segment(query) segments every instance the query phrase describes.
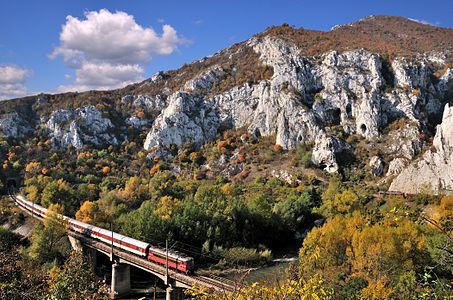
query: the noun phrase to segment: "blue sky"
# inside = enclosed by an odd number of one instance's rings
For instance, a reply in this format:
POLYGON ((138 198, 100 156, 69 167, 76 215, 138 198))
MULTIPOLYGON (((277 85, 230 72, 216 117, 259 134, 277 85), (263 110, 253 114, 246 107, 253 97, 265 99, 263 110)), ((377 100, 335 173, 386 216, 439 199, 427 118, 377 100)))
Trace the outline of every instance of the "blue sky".
POLYGON ((349 23, 372 14, 396 15, 428 22, 443 27, 453 27, 453 1, 438 1, 287 1, 283 0, 277 1, 131 1, 30 1, 20 0, 14 1, 0 0, 0 100, 43 92, 55 93, 73 90, 102 89, 117 87, 149 77, 157 71, 175 69, 196 59, 209 55, 234 43, 245 40, 269 26, 285 23, 308 29, 329 30, 333 25, 349 23))

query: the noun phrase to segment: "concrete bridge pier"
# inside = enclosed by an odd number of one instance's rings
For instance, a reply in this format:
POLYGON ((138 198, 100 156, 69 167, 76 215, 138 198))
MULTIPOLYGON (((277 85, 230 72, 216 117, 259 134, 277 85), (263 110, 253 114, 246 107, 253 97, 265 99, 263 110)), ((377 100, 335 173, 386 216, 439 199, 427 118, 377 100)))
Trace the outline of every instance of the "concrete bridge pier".
POLYGON ((97 267, 97 253, 96 249, 94 249, 84 246, 83 245, 81 241, 69 235, 68 238, 73 249, 77 251, 82 251, 85 256, 87 257, 88 261, 93 267, 97 267))
POLYGON ((84 254, 85 254, 87 258, 89 263, 94 267, 98 266, 97 265, 97 251, 94 249, 88 247, 84 247, 84 254))
POLYGON ((182 288, 174 287, 171 285, 169 285, 166 290, 166 300, 183 300, 184 298, 184 291, 182 288))
POLYGON ((76 239, 76 238, 69 235, 68 234, 68 238, 73 249, 77 251, 83 251, 83 246, 80 240, 76 239))
POLYGON ((131 289, 130 278, 130 267, 128 264, 116 263, 112 265, 112 277, 111 286, 110 299, 116 299, 122 297, 130 293, 131 289))

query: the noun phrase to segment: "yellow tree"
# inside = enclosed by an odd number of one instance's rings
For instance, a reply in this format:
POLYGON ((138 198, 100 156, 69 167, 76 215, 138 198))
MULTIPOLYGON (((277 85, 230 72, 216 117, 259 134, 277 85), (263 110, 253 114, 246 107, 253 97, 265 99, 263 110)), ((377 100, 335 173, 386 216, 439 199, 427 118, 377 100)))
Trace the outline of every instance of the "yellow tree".
POLYGON ((244 300, 263 299, 276 300, 285 299, 292 300, 301 299, 305 300, 313 299, 317 300, 326 299, 331 299, 332 294, 332 290, 324 285, 324 281, 318 274, 306 280, 299 278, 298 280, 286 279, 280 281, 260 283, 256 282, 249 286, 241 286, 236 288, 232 293, 220 292, 210 292, 205 288, 195 285, 190 289, 185 293, 197 299, 212 300, 244 300))
POLYGON ((40 173, 42 168, 41 163, 37 162, 31 162, 27 164, 25 170, 27 179, 32 177, 40 173))
POLYGON ((320 228, 315 228, 308 234, 300 251, 300 261, 305 262, 300 274, 306 278, 319 274, 323 275, 328 285, 335 286, 339 284, 336 275, 341 274, 351 277, 362 278, 368 282, 368 286, 358 293, 362 292, 362 296, 366 299, 386 299, 395 292, 390 287, 390 283, 394 283, 411 272, 421 271, 426 264, 429 256, 424 236, 415 223, 403 218, 396 222, 392 220, 370 225, 364 217, 357 212, 351 215, 339 216, 329 220, 320 228), (319 253, 319 259, 313 259, 314 253, 319 253))
POLYGON ((155 214, 159 216, 164 220, 165 220, 169 219, 172 215, 180 211, 181 200, 175 199, 170 196, 162 196, 159 202, 156 211, 155 209, 155 214))
POLYGON ((77 212, 76 215, 76 220, 97 226, 102 227, 106 227, 110 222, 112 217, 111 213, 100 209, 98 204, 95 202, 85 201, 77 212))

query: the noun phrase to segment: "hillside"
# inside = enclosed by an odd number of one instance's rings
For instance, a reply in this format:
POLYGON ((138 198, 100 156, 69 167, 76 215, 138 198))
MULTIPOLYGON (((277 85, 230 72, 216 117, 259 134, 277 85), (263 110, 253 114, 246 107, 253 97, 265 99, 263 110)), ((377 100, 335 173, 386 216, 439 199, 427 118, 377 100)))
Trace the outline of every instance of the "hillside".
MULTIPOLYGON (((106 228, 113 219, 114 231, 157 245, 168 239, 182 252, 190 251, 195 257, 197 268, 220 273, 234 268, 267 264, 276 256, 298 253, 303 263, 289 273, 307 286, 314 279, 339 299, 408 297, 446 292, 444 281, 451 278, 451 233, 451 197, 443 197, 452 190, 453 138, 451 133, 453 89, 453 29, 430 26, 399 17, 371 16, 346 25, 336 26, 327 32, 292 27, 286 24, 270 27, 247 40, 171 71, 157 73, 147 80, 116 90, 58 94, 43 94, 0 102, 0 158, 3 162, 0 175, 4 186, 12 180, 30 201, 58 209, 68 216, 106 228)), ((58 251, 48 254, 32 245, 30 254, 44 266, 61 257, 58 251)), ((1 222, 20 223, 21 215, 3 199, 1 222)))

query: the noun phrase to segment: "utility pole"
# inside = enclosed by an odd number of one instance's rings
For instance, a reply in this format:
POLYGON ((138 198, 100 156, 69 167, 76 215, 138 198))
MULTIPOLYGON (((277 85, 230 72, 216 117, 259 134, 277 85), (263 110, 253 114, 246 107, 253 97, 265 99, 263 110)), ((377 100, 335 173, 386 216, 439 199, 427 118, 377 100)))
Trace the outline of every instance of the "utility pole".
POLYGON ((111 262, 115 261, 114 260, 113 245, 113 221, 112 219, 110 223, 111 237, 111 262))
POLYGON ((168 239, 166 239, 166 284, 168 284, 169 275, 168 272, 168 239))

